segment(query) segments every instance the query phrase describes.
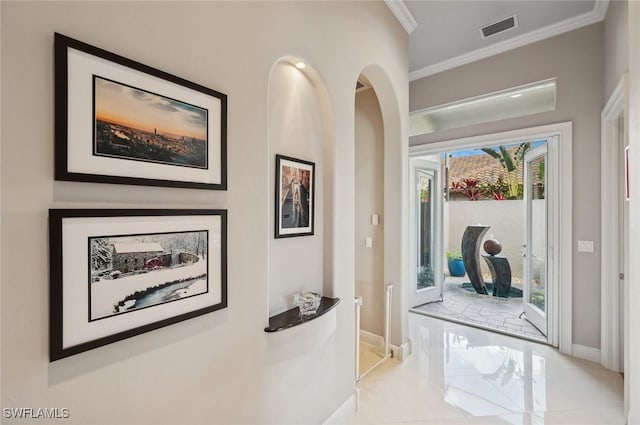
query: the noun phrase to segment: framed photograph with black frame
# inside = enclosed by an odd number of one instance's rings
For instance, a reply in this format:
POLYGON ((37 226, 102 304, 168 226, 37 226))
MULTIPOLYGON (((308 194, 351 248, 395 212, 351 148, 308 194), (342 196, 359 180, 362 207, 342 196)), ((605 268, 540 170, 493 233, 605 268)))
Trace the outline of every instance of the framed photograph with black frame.
POLYGON ((222 93, 85 43, 56 33, 55 40, 55 178, 59 180, 223 190, 227 188, 226 156, 227 152, 227 96, 222 93))
POLYGON ((315 163, 281 155, 276 155, 275 234, 275 238, 281 238, 310 235, 314 235, 314 209, 315 171, 315 163))
POLYGON ((227 307, 227 210, 180 210, 50 209, 49 214, 50 248, 50 362, 227 307))

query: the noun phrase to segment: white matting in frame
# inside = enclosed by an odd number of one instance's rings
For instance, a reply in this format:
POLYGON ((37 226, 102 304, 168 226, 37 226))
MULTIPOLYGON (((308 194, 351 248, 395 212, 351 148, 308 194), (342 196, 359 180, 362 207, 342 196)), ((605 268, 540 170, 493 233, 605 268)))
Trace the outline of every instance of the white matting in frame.
POLYGON ((226 190, 226 128, 227 100, 225 94, 56 33, 55 37, 56 101, 56 179, 65 180, 226 190))
POLYGON ((50 356, 52 361, 226 307, 226 210, 50 210, 51 254, 51 321, 50 356))

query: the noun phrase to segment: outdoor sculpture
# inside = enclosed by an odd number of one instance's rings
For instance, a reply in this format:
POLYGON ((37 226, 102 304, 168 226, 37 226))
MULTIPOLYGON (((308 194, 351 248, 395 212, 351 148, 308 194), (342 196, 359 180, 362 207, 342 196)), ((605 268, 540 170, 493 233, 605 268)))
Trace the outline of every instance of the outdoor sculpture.
MULTIPOLYGON (((487 286, 482 276, 479 258, 480 245, 484 235, 490 227, 486 225, 476 225, 474 226, 467 226, 462 238, 462 255, 464 264, 472 286, 478 294, 489 295, 487 286)), ((483 246, 487 254, 482 254, 491 272, 493 282, 492 287, 492 295, 505 298, 509 297, 511 290, 511 272, 510 265, 506 257, 496 255, 501 252, 502 247, 497 240, 491 238, 486 240, 483 246)))
POLYGON ((507 258, 503 256, 491 255, 483 255, 484 258, 491 272, 493 283, 493 296, 508 298, 511 290, 511 269, 507 258))
POLYGON ((467 226, 463 235, 461 250, 464 264, 471 283, 476 292, 480 294, 488 295, 488 291, 482 276, 479 257, 480 244, 484 235, 490 227, 485 225, 477 225, 473 226, 467 226))

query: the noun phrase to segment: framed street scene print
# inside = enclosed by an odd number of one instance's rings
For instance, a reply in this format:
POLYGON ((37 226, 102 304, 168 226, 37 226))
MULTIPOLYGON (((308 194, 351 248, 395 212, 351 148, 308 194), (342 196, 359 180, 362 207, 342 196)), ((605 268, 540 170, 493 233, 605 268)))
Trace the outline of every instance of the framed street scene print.
POLYGON ((275 210, 275 238, 279 238, 310 235, 314 235, 314 201, 315 179, 315 163, 280 155, 276 155, 276 187, 275 210))

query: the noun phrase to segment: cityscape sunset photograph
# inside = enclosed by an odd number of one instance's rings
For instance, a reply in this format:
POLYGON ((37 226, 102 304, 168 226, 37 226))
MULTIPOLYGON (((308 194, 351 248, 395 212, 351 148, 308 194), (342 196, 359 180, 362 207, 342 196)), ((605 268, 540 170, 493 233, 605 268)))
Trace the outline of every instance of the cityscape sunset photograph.
POLYGON ((94 155, 204 169, 208 169, 208 113, 206 109, 94 75, 94 155))

